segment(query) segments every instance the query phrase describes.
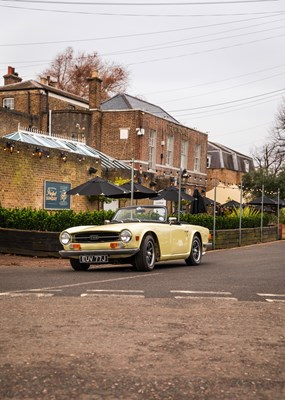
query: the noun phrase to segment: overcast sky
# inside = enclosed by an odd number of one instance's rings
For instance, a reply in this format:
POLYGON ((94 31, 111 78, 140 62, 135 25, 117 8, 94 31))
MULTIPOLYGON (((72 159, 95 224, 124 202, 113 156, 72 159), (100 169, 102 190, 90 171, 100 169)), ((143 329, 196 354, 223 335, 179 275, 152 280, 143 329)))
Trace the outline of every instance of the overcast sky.
POLYGON ((98 52, 102 59, 123 65, 130 72, 130 82, 127 93, 160 106, 185 125, 207 133, 210 141, 217 142, 249 156, 255 147, 260 147, 267 141, 277 113, 285 94, 285 0, 164 1, 92 1, 20 0, 14 1, 0 0, 1 29, 0 44, 0 68, 1 76, 7 73, 7 66, 12 65, 24 80, 33 79, 48 66, 58 53, 62 52, 70 45, 75 51, 98 52))

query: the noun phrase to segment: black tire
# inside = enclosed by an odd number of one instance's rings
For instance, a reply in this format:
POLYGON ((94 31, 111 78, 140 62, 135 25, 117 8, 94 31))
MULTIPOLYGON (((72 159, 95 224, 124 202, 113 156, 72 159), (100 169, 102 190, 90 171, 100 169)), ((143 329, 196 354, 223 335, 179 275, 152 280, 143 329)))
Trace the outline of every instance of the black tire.
POLYGON ((71 267, 76 271, 84 271, 88 270, 88 269, 90 266, 90 264, 82 263, 80 263, 78 259, 75 259, 71 258, 70 261, 71 267))
POLYGON ((154 268, 156 257, 155 242, 152 236, 150 235, 146 235, 142 242, 140 249, 140 250, 136 255, 134 259, 134 264, 135 268, 139 271, 152 271, 154 268))
POLYGON ((198 265, 201 263, 202 253, 202 246, 201 241, 198 235, 196 233, 193 238, 192 244, 191 247, 191 251, 189 256, 185 261, 187 265, 198 265))

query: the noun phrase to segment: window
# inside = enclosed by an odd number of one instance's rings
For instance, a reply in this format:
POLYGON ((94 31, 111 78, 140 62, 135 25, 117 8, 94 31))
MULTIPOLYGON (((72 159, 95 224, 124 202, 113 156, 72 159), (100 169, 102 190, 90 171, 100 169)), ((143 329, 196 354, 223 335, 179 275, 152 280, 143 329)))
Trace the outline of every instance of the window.
POLYGON ((200 144, 196 144, 195 147, 195 152, 194 167, 194 171, 200 171, 201 157, 201 146, 200 144))
POLYGON ((207 156, 207 168, 210 168, 211 166, 211 156, 207 156))
POLYGON ((4 98, 3 101, 3 108, 12 109, 14 109, 14 98, 4 98))
POLYGON ((127 128, 120 128, 120 139, 128 139, 129 135, 129 129, 127 128))
POLYGON ((166 163, 167 165, 172 166, 173 164, 173 155, 174 137, 171 135, 170 134, 167 138, 167 148, 166 163))
POLYGON ((150 130, 149 143, 149 153, 148 157, 149 169, 155 170, 156 164, 156 131, 154 130, 150 130))
POLYGON ((182 140, 181 147, 181 168, 183 169, 187 169, 188 163, 188 141, 186 140, 182 140))

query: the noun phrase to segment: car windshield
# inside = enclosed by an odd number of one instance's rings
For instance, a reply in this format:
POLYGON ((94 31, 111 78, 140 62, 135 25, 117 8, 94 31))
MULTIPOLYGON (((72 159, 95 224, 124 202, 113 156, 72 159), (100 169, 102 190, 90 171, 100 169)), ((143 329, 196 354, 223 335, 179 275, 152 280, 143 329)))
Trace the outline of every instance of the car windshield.
POLYGON ((166 209, 165 207, 145 206, 138 206, 134 207, 121 208, 117 211, 112 220, 112 222, 128 221, 153 222, 166 222, 167 216, 166 209))

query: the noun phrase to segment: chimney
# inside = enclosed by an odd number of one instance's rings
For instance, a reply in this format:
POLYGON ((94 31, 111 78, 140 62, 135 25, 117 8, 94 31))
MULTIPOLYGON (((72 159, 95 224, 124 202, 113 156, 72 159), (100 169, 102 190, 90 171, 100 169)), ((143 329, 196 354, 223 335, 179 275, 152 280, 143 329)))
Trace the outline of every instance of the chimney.
POLYGON ((89 84, 89 109, 100 109, 101 99, 101 85, 102 81, 98 76, 98 71, 92 71, 92 76, 89 78, 87 80, 89 84))
POLYGON ((8 72, 7 74, 3 76, 4 80, 4 85, 7 85, 21 82, 22 80, 23 79, 18 76, 18 73, 15 72, 15 68, 8 66, 8 72))

